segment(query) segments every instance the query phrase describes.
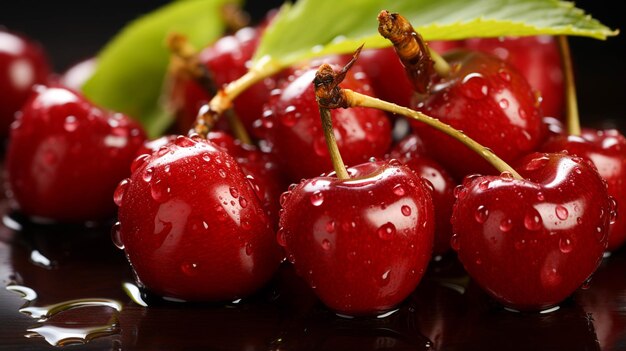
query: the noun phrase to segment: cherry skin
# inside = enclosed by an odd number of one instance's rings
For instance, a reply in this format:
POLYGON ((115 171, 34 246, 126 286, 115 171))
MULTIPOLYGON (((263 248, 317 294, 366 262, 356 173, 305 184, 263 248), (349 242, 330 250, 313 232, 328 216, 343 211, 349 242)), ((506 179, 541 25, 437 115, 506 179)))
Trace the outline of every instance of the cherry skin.
POLYGON ((562 118, 564 114, 564 85, 560 49, 554 36, 537 36, 494 38, 473 38, 465 41, 465 47, 472 50, 477 50, 493 54, 513 65, 527 80, 532 88, 540 92, 542 99, 541 105, 544 115, 558 118, 562 118))
POLYGON ((33 218, 65 222, 77 222, 107 219, 115 214, 115 206, 110 198, 118 182, 129 175, 129 167, 137 150, 146 138, 139 124, 122 114, 105 111, 95 106, 79 94, 66 88, 38 86, 21 111, 12 126, 8 147, 6 164, 8 187, 7 195, 16 209, 33 218))
POLYGON ((212 143, 198 137, 192 138, 180 136, 149 156, 137 158, 130 178, 121 182, 115 193, 115 200, 119 207, 119 223, 112 234, 117 247, 123 247, 140 283, 149 290, 162 296, 192 301, 227 301, 250 295, 267 282, 277 269, 282 256, 269 220, 255 191, 234 158, 212 143))
MULTIPOLYGON (((497 57, 478 52, 462 51, 456 51, 444 56, 452 67, 449 77, 434 79, 432 93, 416 102, 416 109, 426 114, 465 132, 471 138, 490 149, 506 162, 511 162, 536 149, 541 143, 544 131, 537 99, 524 77, 511 66, 497 57)), ((491 174, 497 172, 486 161, 454 139, 415 121, 412 125, 423 141, 429 154, 459 179, 472 173, 491 174)))
POLYGON ((79 91, 81 90, 83 85, 89 80, 95 71, 97 66, 97 60, 95 57, 91 57, 76 63, 69 68, 64 72, 60 78, 60 82, 63 86, 79 91))
POLYGON ((48 60, 43 50, 39 45, 24 37, 5 31, 0 28, 0 137, 6 137, 9 132, 9 125, 13 122, 15 114, 23 105, 31 93, 31 88, 36 84, 44 84, 48 82, 51 70, 48 60))
MULTIPOLYGON (((267 139, 269 149, 290 181, 298 181, 303 178, 310 178, 329 171, 332 167, 319 117, 319 112, 312 83, 317 69, 300 70, 297 77, 285 82, 281 89, 276 91, 265 106, 264 117, 261 124, 265 130, 261 133, 267 139)), ((383 158, 391 143, 391 128, 389 120, 385 114, 377 110, 361 108, 350 108, 331 111, 335 137, 344 162, 349 165, 353 165, 365 162, 371 157, 383 158)), ((342 86, 371 96, 372 91, 366 76, 354 68, 346 76, 342 86)))
MULTIPOLYGON (((552 137, 540 149, 545 152, 559 152, 564 150, 572 154, 591 160, 604 180, 606 180, 608 193, 617 201, 618 207, 626 203, 626 139, 618 130, 603 130, 583 129, 581 136, 564 135, 552 137)), ((608 250, 613 251, 622 245, 626 240, 626 216, 618 216, 609 228, 609 239, 608 250)))
POLYGON ((600 263, 608 243, 609 220, 616 209, 608 194, 604 182, 593 166, 583 159, 563 154, 535 153, 521 159, 517 169, 525 179, 516 181, 509 175, 468 177, 458 192, 452 219, 454 233, 451 242, 466 270, 476 283, 503 305, 516 310, 541 310, 557 305, 570 295, 588 279, 600 263))
POLYGON ((430 191, 420 178, 404 165, 394 161, 365 163, 348 169, 351 179, 341 180, 331 175, 305 180, 280 197, 283 208, 277 240, 286 250, 290 261, 328 307, 339 313, 352 316, 378 313, 391 309, 407 297, 414 289, 423 275, 432 253, 434 222, 433 206, 430 191))
POLYGON ((454 190, 458 184, 441 165, 424 155, 419 149, 420 141, 416 135, 409 135, 398 143, 391 152, 390 157, 398 160, 415 172, 419 176, 427 180, 432 191, 432 197, 435 210, 435 235, 433 251, 434 254, 442 254, 450 249, 450 239, 452 235, 452 228, 450 222, 453 205, 455 201, 454 190))

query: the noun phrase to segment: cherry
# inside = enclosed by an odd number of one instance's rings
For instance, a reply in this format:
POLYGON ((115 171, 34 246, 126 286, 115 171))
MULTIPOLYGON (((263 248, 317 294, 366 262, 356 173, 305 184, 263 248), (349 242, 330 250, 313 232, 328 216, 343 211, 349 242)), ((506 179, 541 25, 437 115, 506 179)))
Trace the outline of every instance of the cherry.
POLYGON ((76 63, 69 68, 64 72, 60 78, 60 82, 63 86, 79 91, 83 88, 82 87, 93 74, 95 71, 97 64, 97 60, 95 57, 91 57, 76 63))
POLYGON ((269 220, 254 188, 233 157, 214 144, 201 138, 178 136, 175 141, 167 144, 151 155, 137 158, 130 178, 121 182, 115 193, 115 200, 119 207, 119 224, 114 228, 113 237, 117 247, 123 247, 140 283, 149 290, 162 296, 192 301, 227 301, 247 296, 265 284, 277 269, 282 256, 269 220))
POLYGON ((451 242, 466 270, 481 287, 502 304, 516 310, 542 310, 556 305, 570 295, 590 277, 600 262, 608 243, 609 220, 614 216, 615 204, 608 196, 604 182, 593 165, 582 159, 564 154, 535 153, 521 159, 517 168, 525 179, 514 179, 508 172, 498 176, 484 176, 468 177, 457 191, 457 201, 453 210, 452 222, 454 233, 451 242))
POLYGON ((452 208, 455 200, 454 191, 457 183, 441 165, 424 155, 424 153, 419 151, 419 140, 417 136, 413 135, 409 135, 397 144, 390 154, 392 158, 397 159, 407 166, 419 176, 427 180, 432 191, 432 195, 435 212, 435 236, 433 252, 436 254, 442 254, 450 249, 450 238, 452 234, 452 228, 450 222, 452 212, 452 208))
POLYGON ((128 176, 128 170, 137 150, 146 137, 139 124, 122 114, 105 111, 95 106, 78 93, 65 88, 38 86, 33 94, 25 104, 12 126, 8 147, 6 165, 8 185, 7 195, 16 209, 31 217, 62 222, 74 222, 106 219, 114 214, 115 207, 110 198, 118 182, 128 176))
POLYGON ((551 36, 541 35, 543 36, 512 37, 496 38, 473 38, 465 41, 465 48, 481 51, 493 54, 513 65, 527 80, 532 88, 541 93, 541 106, 544 115, 558 118, 562 118, 564 114, 564 84, 560 50, 556 39, 551 36))
POLYGON ((32 86, 36 84, 44 84, 48 82, 51 71, 46 55, 41 47, 36 43, 25 37, 8 32, 0 28, 0 137, 6 137, 9 132, 9 125, 13 122, 15 113, 20 109, 30 95, 32 86))
POLYGON ((407 297, 416 287, 424 273, 432 252, 434 223, 434 216, 430 191, 418 176, 397 161, 379 161, 357 165, 348 169, 350 179, 340 179, 332 174, 305 180, 282 195, 281 202, 284 211, 281 217, 277 241, 285 247, 290 261, 328 307, 342 314, 353 315, 373 314, 391 309, 407 297))
MULTIPOLYGON (((294 181, 318 175, 331 169, 332 165, 328 153, 311 82, 315 75, 316 69, 310 68, 297 72, 293 79, 285 81, 279 90, 275 90, 265 107, 262 125, 265 129, 262 134, 267 140, 269 149, 279 163, 282 170, 290 181, 294 181)), ((332 111, 334 130, 339 148, 346 162, 353 165, 367 161, 371 157, 383 157, 391 143, 391 125, 385 114, 379 111, 363 109, 347 109, 332 111)), ((344 81, 345 85, 366 94, 371 94, 372 91, 365 73, 349 71, 344 81)))

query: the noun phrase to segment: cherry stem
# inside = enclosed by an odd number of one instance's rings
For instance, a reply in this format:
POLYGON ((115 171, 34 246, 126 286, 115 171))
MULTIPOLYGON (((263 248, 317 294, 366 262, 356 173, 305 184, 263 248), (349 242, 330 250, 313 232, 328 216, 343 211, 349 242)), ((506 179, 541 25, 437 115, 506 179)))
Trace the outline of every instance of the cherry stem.
POLYGON ((576 136, 581 136, 581 129, 575 84, 572 59, 567 37, 561 34, 558 39, 561 56, 564 78, 566 101, 567 126, 568 134, 576 136))
POLYGON ((450 67, 448 63, 439 55, 435 51, 430 49, 425 41, 415 30, 408 20, 398 14, 384 10, 379 13, 378 18, 379 25, 378 30, 383 37, 391 41, 398 56, 404 67, 408 77, 414 87, 415 91, 421 94, 427 94, 430 87, 432 74, 435 73, 443 77, 449 75, 450 67))
POLYGON ((224 22, 229 33, 235 33, 240 29, 246 27, 250 22, 250 18, 249 14, 242 10, 242 9, 238 4, 232 3, 227 3, 222 6, 221 10, 222 18, 224 22))
POLYGON ((345 165, 340 154, 334 134, 334 131, 332 123, 331 113, 329 109, 320 106, 319 109, 325 138, 327 146, 333 166, 335 172, 338 179, 346 180, 350 178, 345 165))
MULTIPOLYGON (((174 75, 184 77, 195 80, 209 95, 214 96, 219 92, 215 83, 213 76, 206 66, 199 61, 197 52, 184 36, 176 33, 168 35, 167 44, 172 54, 170 66, 174 75)), ((225 114, 230 127, 235 137, 245 144, 253 144, 251 139, 242 123, 231 108, 225 110, 225 114)), ((193 128, 195 132, 206 138, 220 115, 208 111, 204 113, 200 113, 193 128)))

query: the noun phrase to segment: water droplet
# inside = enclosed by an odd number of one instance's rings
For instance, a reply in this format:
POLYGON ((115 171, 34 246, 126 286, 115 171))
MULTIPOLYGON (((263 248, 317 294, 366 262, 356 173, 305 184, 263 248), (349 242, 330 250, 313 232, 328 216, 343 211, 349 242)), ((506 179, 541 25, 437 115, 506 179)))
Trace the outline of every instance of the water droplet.
POLYGON ((559 218, 561 220, 565 220, 567 219, 569 214, 567 208, 561 205, 557 205, 555 208, 555 213, 558 219, 559 218))
POLYGON ((539 201, 544 201, 545 197, 543 193, 540 190, 539 193, 538 191, 536 195, 538 200, 539 201))
POLYGON ((251 256, 253 252, 252 245, 252 244, 248 242, 248 243, 245 244, 245 252, 247 256, 251 256))
POLYGON ((550 159, 546 156, 542 156, 540 157, 534 158, 528 162, 525 166, 525 170, 530 171, 535 171, 541 168, 545 167, 545 166, 549 160, 550 159))
POLYGON ((411 212, 411 207, 407 205, 403 205, 401 208, 401 211, 404 216, 410 216, 412 211, 411 212))
POLYGON ((326 230, 328 233, 332 233, 334 232, 336 228, 335 221, 331 220, 327 222, 326 226, 326 230))
POLYGON ((198 272, 198 263, 186 262, 181 265, 181 271, 185 274, 189 276, 195 276, 198 272))
POLYGON ((489 180, 485 180, 479 183, 479 189, 484 191, 487 190, 488 190, 490 182, 489 180))
POLYGON ((542 220, 540 215, 535 209, 531 209, 529 213, 527 213, 524 219, 524 224, 525 228, 529 230, 534 231, 541 229, 542 225, 542 220))
POLYGON ((148 168, 143 172, 143 173, 142 177, 145 182, 150 182, 152 178, 154 171, 152 167, 148 168))
POLYGON ((175 144, 181 147, 189 147, 194 145, 195 143, 193 140, 185 136, 184 136, 181 135, 177 136, 175 140, 175 144))
POLYGON ((278 244, 283 247, 286 247, 286 238, 284 228, 280 227, 276 235, 278 244))
POLYGON ((296 112, 296 107, 292 105, 290 105, 285 109, 283 114, 280 117, 281 122, 287 127, 292 127, 296 124, 298 116, 296 112))
POLYGON ((144 164, 149 157, 151 155, 146 154, 142 154, 135 158, 131 164, 131 168, 130 166, 131 173, 134 172, 144 164))
POLYGON ((150 187, 151 195, 154 200, 158 202, 164 202, 169 196, 171 190, 167 184, 166 184, 160 180, 157 181, 152 183, 151 182, 150 187))
POLYGON ((64 125, 64 129, 68 132, 72 132, 76 130, 78 128, 79 124, 79 123, 75 116, 68 116, 65 118, 64 125))
POLYGON ((505 171, 501 173, 500 176, 504 181, 513 181, 514 179, 514 178, 511 172, 505 171))
POLYGON ((520 240, 515 241, 514 245, 515 249, 520 250, 524 248, 526 243, 524 239, 520 240))
POLYGON ((489 93, 488 83, 482 75, 478 73, 471 73, 464 77, 461 88, 462 93, 467 97, 471 99, 477 100, 482 99, 487 97, 489 93))
POLYGON ((506 70, 504 69, 500 69, 498 72, 499 77, 504 81, 506 82, 510 82, 511 81, 511 77, 510 73, 506 70))
POLYGON ((568 253, 572 251, 573 247, 571 239, 566 237, 562 237, 559 241, 559 247, 560 251, 564 253, 568 253))
POLYGON ((280 205, 282 208, 283 206, 284 208, 285 204, 291 195, 291 190, 290 192, 289 190, 282 193, 279 199, 280 205))
POLYGON ((204 153, 202 156, 202 159, 206 162, 210 162, 211 158, 209 154, 208 153, 204 153))
POLYGON ((391 240, 396 232, 396 228, 394 224, 390 222, 388 222, 379 227, 377 231, 379 237, 383 240, 391 240))
POLYGON ((482 205, 479 205, 475 212, 475 220, 479 223, 484 223, 487 219, 489 215, 489 211, 486 206, 482 205))
POLYGON ((124 245, 121 238, 121 224, 118 220, 113 226, 111 230, 111 237, 113 242, 116 247, 120 249, 124 249, 124 245))
POLYGON ((479 258, 478 257, 475 261, 476 265, 480 265, 482 264, 482 260, 479 258))
POLYGON ((319 206, 323 204, 324 199, 323 195, 321 191, 317 190, 318 191, 313 192, 310 197, 310 200, 313 206, 319 206))
POLYGON ((239 203, 241 207, 242 208, 246 208, 248 206, 248 202, 243 196, 239 198, 239 203))
POLYGON ((222 169, 221 168, 218 170, 218 174, 221 176, 219 177, 226 178, 226 172, 222 169))
POLYGON ((405 195, 405 191, 401 184, 398 184, 394 186, 393 191, 397 196, 403 196, 405 195))
POLYGON ((509 101, 506 99, 501 99, 499 102, 499 104, 500 108, 505 109, 507 109, 509 106, 509 101))
POLYGON ((579 225, 583 224, 581 223, 583 222, 581 217, 577 217, 576 221, 577 219, 577 224, 579 225))
POLYGON ((458 251, 460 248, 460 244, 458 234, 454 233, 451 237, 450 242, 451 247, 456 251, 458 251))
POLYGON ((591 283, 592 279, 591 277, 584 281, 581 287, 582 290, 586 290, 590 288, 591 287, 591 283))
POLYGON ((322 248, 325 250, 329 250, 331 248, 331 244, 329 240, 327 239, 323 239, 322 242, 322 248))
POLYGON ((118 207, 122 205, 124 195, 130 183, 130 179, 126 178, 119 183, 114 192, 114 194, 113 198, 114 202, 118 207))
POLYGON ((230 187, 229 190, 230 193, 233 198, 238 198, 239 196, 239 191, 234 187, 230 187))
POLYGON ((513 225, 512 222, 513 221, 509 218, 506 218, 501 220, 499 227, 502 232, 507 232, 511 230, 513 225))

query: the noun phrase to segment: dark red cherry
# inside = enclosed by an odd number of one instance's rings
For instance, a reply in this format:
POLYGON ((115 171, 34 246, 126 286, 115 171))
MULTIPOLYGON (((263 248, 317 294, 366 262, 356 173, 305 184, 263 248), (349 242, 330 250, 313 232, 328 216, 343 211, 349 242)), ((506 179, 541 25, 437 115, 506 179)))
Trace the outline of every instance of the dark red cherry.
POLYGON ((517 180, 507 173, 497 176, 484 176, 468 177, 459 189, 452 219, 454 234, 451 243, 468 273, 489 294, 504 305, 517 310, 541 310, 555 306, 569 296, 588 279, 598 266, 608 243, 609 220, 616 207, 606 191, 604 182, 594 167, 584 159, 563 154, 535 153, 522 159, 516 168, 525 179, 517 180))
MULTIPOLYGON (((622 212, 622 204, 626 205, 626 139, 618 130, 603 130, 583 129, 581 136, 564 135, 551 137, 541 149, 546 152, 555 152, 566 151, 572 154, 591 160, 604 180, 606 180, 608 193, 617 201, 619 212, 622 212)), ((622 245, 626 240, 626 216, 618 214, 612 221, 609 230, 609 239, 608 250, 613 251, 622 245)))
POLYGON ((149 156, 137 158, 131 178, 121 182, 114 197, 119 207, 119 225, 114 228, 113 238, 118 247, 123 247, 140 283, 148 289, 162 296, 191 301, 220 301, 237 299, 251 294, 267 282, 277 269, 282 256, 268 217, 252 186, 234 158, 212 143, 202 139, 180 136, 149 156))
MULTIPOLYGON (((312 81, 315 76, 316 68, 298 72, 300 75, 290 80, 285 81, 280 90, 276 90, 265 107, 264 115, 261 123, 264 129, 263 134, 272 153, 289 180, 294 181, 315 176, 330 171, 332 167, 324 136, 312 81)), ((381 157, 387 152, 391 142, 390 122, 384 113, 373 109, 356 108, 334 110, 331 112, 335 136, 345 164, 352 165, 367 161, 371 157, 381 157)), ((372 91, 366 76, 363 72, 353 68, 347 75, 341 86, 363 93, 371 95, 372 91)))
POLYGON ((419 150, 420 141, 418 137, 414 135, 410 135, 398 143, 391 153, 391 157, 400 161, 412 170, 419 176, 427 180, 432 191, 432 195, 435 212, 435 233, 434 246, 433 250, 434 254, 440 254, 444 253, 450 249, 450 238, 452 235, 452 228, 450 223, 450 219, 452 214, 452 208, 455 201, 454 192, 457 183, 441 165, 424 155, 423 151, 419 150))
POLYGON ((122 114, 109 112, 96 107, 79 94, 66 88, 38 86, 19 114, 12 126, 8 148, 6 164, 8 187, 7 195, 12 200, 13 206, 30 217, 58 221, 69 222, 106 219, 114 215, 115 207, 111 197, 118 182, 128 176, 130 165, 138 149, 146 138, 139 124, 122 114))
POLYGON ((465 46, 472 50, 477 50, 493 54, 513 65, 527 80, 532 88, 541 93, 541 105, 544 115, 558 118, 562 118, 564 113, 564 86, 561 56, 557 40, 551 36, 544 35, 540 36, 493 38, 481 38, 469 39, 465 41, 465 46))
POLYGON ((407 297, 416 287, 424 273, 432 253, 434 223, 433 208, 430 192, 421 179, 405 166, 396 161, 366 163, 347 169, 352 179, 340 180, 332 175, 305 180, 282 195, 281 202, 283 207, 277 241, 286 248, 290 261, 328 307, 337 312, 348 315, 360 315, 378 313, 391 309, 407 297))
MULTIPOLYGON (((534 150, 538 147, 544 135, 540 112, 536 97, 524 77, 510 65, 494 56, 478 52, 462 51, 456 51, 444 56, 453 68, 447 78, 437 78, 433 83, 432 92, 416 103, 416 109, 442 121, 463 132, 481 144, 491 149, 506 162, 513 161, 534 150)), ((412 125, 423 141, 429 154, 459 179, 473 173, 489 174, 496 172, 486 161, 454 139, 415 121, 412 125)))
POLYGON ((48 60, 42 48, 36 43, 24 37, 6 31, 0 28, 0 137, 6 137, 9 132, 9 125, 13 122, 15 114, 20 109, 27 99, 31 92, 31 88, 36 84, 47 84, 51 70, 48 60))

